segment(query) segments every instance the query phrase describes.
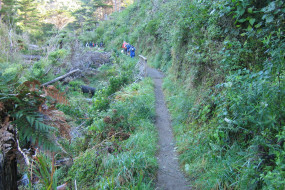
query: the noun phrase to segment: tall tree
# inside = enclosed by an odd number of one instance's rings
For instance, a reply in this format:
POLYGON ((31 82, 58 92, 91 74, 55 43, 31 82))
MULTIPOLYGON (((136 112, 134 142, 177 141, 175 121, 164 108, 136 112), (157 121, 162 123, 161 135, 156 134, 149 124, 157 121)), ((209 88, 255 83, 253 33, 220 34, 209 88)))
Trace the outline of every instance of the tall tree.
POLYGON ((82 8, 74 12, 74 15, 76 19, 76 22, 73 24, 75 25, 79 28, 81 28, 87 30, 91 30, 95 28, 99 20, 98 15, 96 15, 96 10, 97 12, 98 8, 102 8, 113 7, 105 3, 107 1, 105 0, 82 0, 82 8))
POLYGON ((2 5, 2 1, 0 0, 0 21, 1 19, 1 13, 2 5))
POLYGON ((46 17, 44 21, 44 22, 49 23, 55 25, 55 27, 59 30, 63 29, 66 25, 74 20, 74 16, 73 18, 70 12, 66 10, 62 10, 58 9, 59 10, 53 10, 48 12, 45 16, 46 17))
POLYGON ((15 24, 16 20, 17 0, 5 0, 0 0, 0 2, 2 1, 2 4, 0 3, 0 16, 6 24, 10 24, 8 25, 13 26, 15 24))
POLYGON ((37 9, 37 2, 34 0, 19 0, 18 16, 19 16, 17 25, 25 32, 29 32, 30 33, 35 31, 39 29, 40 25, 40 14, 38 10, 37 9))

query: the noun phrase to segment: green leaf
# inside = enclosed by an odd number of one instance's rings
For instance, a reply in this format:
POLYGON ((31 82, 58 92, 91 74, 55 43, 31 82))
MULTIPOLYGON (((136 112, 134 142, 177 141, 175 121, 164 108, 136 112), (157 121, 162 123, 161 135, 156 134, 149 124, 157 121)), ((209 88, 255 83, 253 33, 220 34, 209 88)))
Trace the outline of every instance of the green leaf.
POLYGON ((272 15, 264 14, 266 15, 263 15, 262 19, 266 20, 266 23, 269 23, 273 21, 274 20, 274 16, 272 15))
POLYGON ((247 29, 249 31, 253 30, 252 29, 252 26, 249 25, 247 29))
POLYGON ((259 23, 254 26, 255 28, 259 28, 262 24, 263 23, 259 23))
POLYGON ((246 9, 245 10, 242 6, 238 6, 237 10, 237 14, 241 16, 242 15, 244 14, 246 9))
POLYGON ((252 18, 249 20, 249 22, 253 27, 253 23, 254 24, 256 19, 252 18))
POLYGON ((239 19, 238 22, 242 23, 246 21, 246 19, 239 19))
POLYGON ((23 116, 23 114, 20 110, 19 112, 15 114, 15 116, 18 120, 19 119, 23 116))
POLYGON ((248 8, 248 13, 253 13, 253 8, 248 8))
POLYGON ((266 11, 270 12, 271 11, 275 10, 276 6, 274 1, 272 2, 267 6, 266 11))
POLYGON ((38 130, 39 128, 39 123, 36 119, 35 124, 35 129, 38 130))
POLYGON ((35 118, 30 116, 26 116, 26 118, 30 125, 33 126, 35 119, 35 118))

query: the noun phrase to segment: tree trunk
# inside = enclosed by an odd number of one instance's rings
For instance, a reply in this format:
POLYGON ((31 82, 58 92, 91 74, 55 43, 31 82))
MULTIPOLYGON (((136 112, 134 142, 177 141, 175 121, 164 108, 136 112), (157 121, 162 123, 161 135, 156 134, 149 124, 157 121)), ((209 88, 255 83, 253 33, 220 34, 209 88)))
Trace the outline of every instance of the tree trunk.
POLYGON ((4 158, 2 154, 0 154, 0 190, 18 190, 17 183, 17 164, 16 157, 11 160, 9 159, 11 158, 4 158))
MULTIPOLYGON (((2 8, 2 0, 0 0, 0 12, 2 8)), ((1 11, 0 13, 0 22, 1 20, 1 11)), ((0 188, 1 190, 1 186, 0 188)))
POLYGON ((0 190, 17 190, 17 158, 15 150, 17 150, 17 142, 15 138, 15 129, 9 124, 3 126, 0 129, 1 134, 0 135, 0 139, 1 145, 0 143, 1 148, 0 157, 0 190))
POLYGON ((114 9, 113 12, 116 12, 117 10, 117 4, 116 0, 113 0, 113 5, 114 9))
POLYGON ((4 171, 4 160, 3 155, 4 154, 0 153, 0 190, 4 190, 4 183, 3 185, 4 177, 4 172, 1 171, 4 171))

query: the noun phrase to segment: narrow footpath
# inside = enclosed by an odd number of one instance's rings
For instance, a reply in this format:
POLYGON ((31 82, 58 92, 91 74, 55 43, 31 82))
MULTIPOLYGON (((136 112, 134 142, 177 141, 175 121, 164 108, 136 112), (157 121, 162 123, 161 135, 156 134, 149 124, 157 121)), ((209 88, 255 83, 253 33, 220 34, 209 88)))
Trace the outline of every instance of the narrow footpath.
POLYGON ((159 166, 158 173, 157 177, 156 190, 187 190, 191 189, 186 179, 183 174, 180 170, 176 151, 174 150, 175 146, 174 136, 173 136, 170 118, 166 104, 164 99, 164 95, 162 89, 162 84, 163 74, 155 69, 147 67, 147 76, 153 78, 155 86, 156 108, 156 126, 158 130, 159 136, 159 141, 158 143, 159 147, 159 151, 157 155, 158 162, 159 166))

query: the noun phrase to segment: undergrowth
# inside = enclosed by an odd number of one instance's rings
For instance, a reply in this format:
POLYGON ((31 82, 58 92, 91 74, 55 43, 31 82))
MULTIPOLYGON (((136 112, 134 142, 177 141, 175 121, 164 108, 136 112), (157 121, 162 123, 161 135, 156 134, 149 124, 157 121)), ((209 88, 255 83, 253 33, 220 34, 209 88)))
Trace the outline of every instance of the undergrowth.
POLYGON ((112 102, 109 109, 100 113, 94 120, 93 124, 87 129, 90 136, 88 148, 85 152, 80 154, 75 160, 74 164, 69 171, 67 179, 74 180, 76 179, 80 188, 87 189, 152 189, 157 166, 157 162, 155 157, 157 138, 157 133, 153 124, 154 114, 154 98, 153 83, 150 79, 146 79, 139 83, 133 83, 115 94, 115 101, 112 102))
POLYGON ((123 40, 136 45, 138 51, 148 58, 150 64, 164 71, 167 77, 164 84, 172 117, 182 167, 193 180, 193 185, 199 189, 284 189, 285 185, 284 178, 284 117, 285 109, 284 100, 284 32, 284 1, 278 0, 252 1, 248 0, 238 1, 234 0, 210 1, 203 0, 151 1, 143 0, 135 3, 120 14, 115 15, 116 19, 101 24, 107 31, 100 36, 112 47, 120 48, 123 40))

